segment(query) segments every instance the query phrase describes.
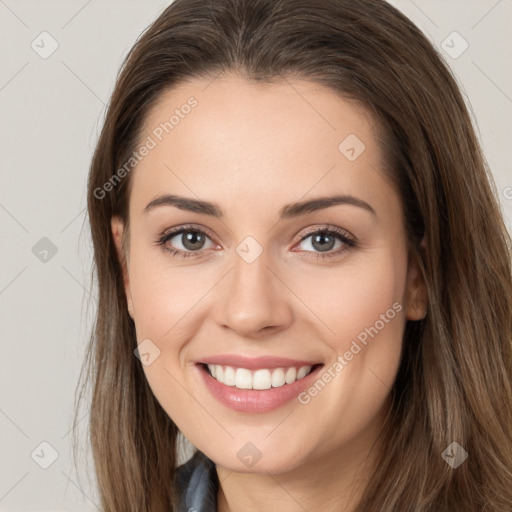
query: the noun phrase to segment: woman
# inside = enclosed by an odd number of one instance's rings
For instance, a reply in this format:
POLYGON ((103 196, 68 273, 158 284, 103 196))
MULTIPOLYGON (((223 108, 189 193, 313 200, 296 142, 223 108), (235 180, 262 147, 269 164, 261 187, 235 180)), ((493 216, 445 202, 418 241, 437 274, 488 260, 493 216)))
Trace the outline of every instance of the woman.
POLYGON ((103 510, 109 511, 301 511, 512 511, 512 286, 509 239, 466 106, 449 70, 421 32, 398 11, 382 0, 214 0, 175 0, 143 34, 128 55, 118 78, 90 170, 88 204, 99 290, 99 306, 85 373, 93 387, 90 424, 92 448, 103 510), (177 437, 181 432, 197 449, 193 458, 178 468, 177 437))

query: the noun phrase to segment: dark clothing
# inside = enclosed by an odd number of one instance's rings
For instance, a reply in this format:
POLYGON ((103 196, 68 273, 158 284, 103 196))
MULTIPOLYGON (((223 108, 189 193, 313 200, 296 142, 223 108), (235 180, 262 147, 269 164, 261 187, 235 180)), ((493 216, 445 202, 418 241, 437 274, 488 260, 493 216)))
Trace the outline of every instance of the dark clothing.
POLYGON ((219 483, 214 462, 198 450, 191 459, 177 468, 176 479, 176 484, 181 500, 180 506, 178 512, 217 512, 217 494, 219 483))

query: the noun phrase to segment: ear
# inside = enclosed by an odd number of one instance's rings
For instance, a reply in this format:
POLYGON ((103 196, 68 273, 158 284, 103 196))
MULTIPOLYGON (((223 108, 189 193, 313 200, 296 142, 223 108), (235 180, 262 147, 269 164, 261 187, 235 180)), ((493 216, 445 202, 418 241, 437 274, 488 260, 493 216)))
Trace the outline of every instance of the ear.
POLYGON ((122 270, 124 286, 128 307, 128 311, 132 319, 134 318, 133 305, 131 295, 128 268, 128 261, 123 246, 124 224, 121 218, 117 216, 113 216, 111 219, 111 226, 112 234, 119 262, 122 270))
MULTIPOLYGON (((428 297, 426 284, 423 278, 419 264, 419 254, 416 253, 410 258, 406 283, 406 300, 405 302, 406 306, 405 311, 407 320, 417 321, 422 319, 426 316, 428 309, 428 297)), ((425 237, 419 245, 426 253, 428 250, 425 237)))

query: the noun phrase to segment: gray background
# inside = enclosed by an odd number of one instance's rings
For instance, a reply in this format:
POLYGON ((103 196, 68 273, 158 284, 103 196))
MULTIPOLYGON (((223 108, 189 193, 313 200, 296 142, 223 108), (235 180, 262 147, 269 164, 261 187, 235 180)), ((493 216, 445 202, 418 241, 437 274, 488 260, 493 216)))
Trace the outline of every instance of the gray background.
MULTIPOLYGON (((84 465, 89 454, 85 443, 77 474, 71 458, 69 433, 76 382, 96 305, 95 290, 88 289, 92 252, 85 212, 85 189, 88 166, 121 61, 142 31, 169 2, 165 0, 78 0, 56 1, 0 0, 0 88, 1 150, 0 219, 2 242, 0 277, 1 372, 0 379, 0 511, 99 511, 92 471, 84 465), (51 49, 53 39, 59 46, 47 59, 40 56, 51 49)), ((512 0, 392 0, 393 4, 410 17, 445 55, 465 93, 492 173, 509 228, 512 224, 512 172, 505 141, 511 141, 512 83, 511 44, 512 0), (466 40, 470 47, 460 55, 466 40)), ((84 439, 87 414, 86 410, 80 414, 84 439)))

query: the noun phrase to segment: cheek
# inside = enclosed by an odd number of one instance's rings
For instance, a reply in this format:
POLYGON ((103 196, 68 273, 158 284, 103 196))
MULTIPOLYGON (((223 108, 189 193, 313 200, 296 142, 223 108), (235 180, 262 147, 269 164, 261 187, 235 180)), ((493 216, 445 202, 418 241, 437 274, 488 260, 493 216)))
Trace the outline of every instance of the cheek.
MULTIPOLYGON (((310 315, 315 315, 322 326, 322 337, 339 355, 349 349, 351 342, 368 329, 378 323, 377 327, 382 327, 381 315, 385 316, 384 321, 395 318, 403 307, 393 306, 397 302, 400 306, 403 299, 406 278, 404 266, 406 262, 402 255, 388 253, 378 259, 372 256, 349 265, 307 273, 301 273, 300 279, 294 281, 294 292, 301 298, 311 311, 310 315)), ((401 322, 385 322, 387 334, 394 330, 394 335, 398 336, 401 322)))
POLYGON ((172 255, 165 255, 145 254, 141 250, 140 254, 134 253, 131 262, 130 287, 134 311, 138 341, 142 337, 153 337, 157 340, 180 338, 177 333, 183 333, 183 329, 187 322, 187 316, 199 302, 208 288, 207 275, 192 266, 186 266, 180 267, 173 263, 166 264, 166 258, 172 259, 172 255))
POLYGON ((198 323, 193 321, 195 312, 194 305, 197 305, 209 286, 200 286, 199 282, 206 282, 189 268, 166 265, 164 258, 142 252, 132 254, 131 263, 130 288, 133 304, 137 341, 150 340, 149 346, 156 356, 152 360, 151 364, 143 365, 143 369, 152 392, 163 408, 181 427, 186 429, 189 413, 197 404, 185 389, 182 361, 185 354, 182 349, 193 336, 193 329, 198 328, 198 323))
MULTIPOLYGON (((323 338, 332 350, 332 358, 321 377, 300 399, 305 409, 314 410, 317 420, 326 427, 333 439, 341 439, 364 428, 383 406, 389 394, 399 366, 405 320, 405 311, 402 303, 406 273, 406 258, 398 254, 390 254, 378 261, 374 258, 371 265, 354 266, 348 271, 340 272, 338 277, 329 281, 329 287, 317 278, 313 289, 313 282, 304 282, 303 295, 310 288, 308 305, 317 313, 331 332, 323 338)), ((323 443, 321 435, 317 442, 323 443)))
MULTIPOLYGON (((280 273, 284 282, 290 283, 293 294, 283 292, 282 300, 287 301, 294 310, 297 323, 314 326, 314 335, 323 340, 333 350, 333 356, 342 354, 350 349, 352 341, 370 339, 376 327, 386 337, 401 341, 403 322, 398 321, 388 322, 391 317, 400 319, 402 315, 396 306, 403 300, 406 275, 406 259, 403 255, 389 252, 376 257, 372 255, 349 264, 329 267, 280 268, 280 273), (386 328, 382 330, 383 320, 386 328)), ((175 366, 180 353, 180 340, 190 340, 208 313, 208 292, 221 278, 226 269, 207 265, 178 266, 173 262, 167 265, 162 255, 148 254, 141 251, 132 255, 130 285, 137 332, 137 341, 147 338, 153 339, 159 346, 169 363, 175 366)))
MULTIPOLYGON (((294 323, 288 326, 292 336, 307 333, 318 346, 318 354, 333 355, 326 368, 330 367, 334 376, 325 386, 312 389, 306 402, 294 402, 296 420, 304 427, 294 427, 294 436, 305 444, 317 448, 319 453, 328 453, 333 446, 345 443, 367 427, 384 404, 398 369, 405 320, 401 302, 404 290, 406 258, 399 254, 381 253, 378 259, 374 253, 353 263, 331 267, 309 266, 279 269, 279 277, 289 285, 293 293, 284 288, 280 300, 286 301, 293 310, 294 323), (314 426, 309 422, 313 416, 315 420, 314 426)), ((143 366, 147 380, 156 398, 183 433, 189 433, 196 441, 212 439, 216 428, 201 405, 194 396, 194 381, 186 369, 189 346, 193 344, 195 334, 202 328, 216 327, 210 317, 214 306, 208 293, 221 279, 227 269, 204 264, 187 266, 167 265, 163 258, 134 254, 131 282, 138 342, 146 338, 153 340, 161 353, 151 365, 143 366)), ((272 437, 257 439, 261 446, 286 444, 290 434, 286 427, 275 431, 272 437)), ((232 425, 233 431, 245 435, 247 426, 232 425)), ((219 288, 216 300, 228 301, 230 297, 220 294, 219 288)))

